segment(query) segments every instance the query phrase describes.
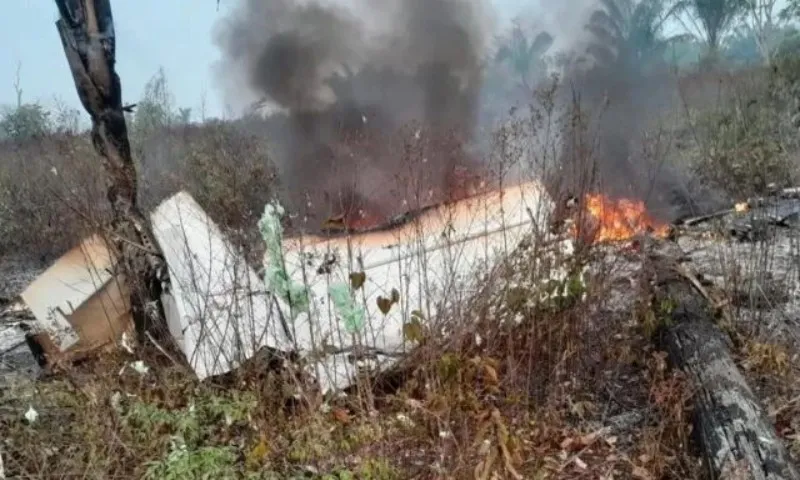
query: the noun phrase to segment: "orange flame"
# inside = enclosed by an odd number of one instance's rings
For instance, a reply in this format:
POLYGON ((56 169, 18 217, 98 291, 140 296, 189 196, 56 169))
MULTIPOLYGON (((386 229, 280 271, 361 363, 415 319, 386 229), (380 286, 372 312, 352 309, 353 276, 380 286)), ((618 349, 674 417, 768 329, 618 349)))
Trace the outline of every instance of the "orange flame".
MULTIPOLYGON (((655 220, 649 215, 643 202, 629 199, 623 199, 615 200, 600 194, 587 194, 584 200, 584 208, 591 231, 591 237, 594 242, 611 242, 628 240, 637 235, 648 233, 655 236, 664 237, 669 234, 669 226, 655 220)), ((572 227, 573 233, 576 233, 575 227, 572 227)))

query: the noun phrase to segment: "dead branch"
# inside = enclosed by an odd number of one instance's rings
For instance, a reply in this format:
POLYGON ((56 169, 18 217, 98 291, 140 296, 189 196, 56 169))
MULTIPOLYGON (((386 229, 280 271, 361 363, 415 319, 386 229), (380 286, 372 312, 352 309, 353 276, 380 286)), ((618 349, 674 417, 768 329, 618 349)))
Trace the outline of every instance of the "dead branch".
POLYGON ((720 218, 724 217, 733 213, 735 213, 735 209, 728 209, 708 214, 684 219, 677 224, 688 227, 691 226, 696 226, 709 221, 720 218))
POLYGON ((132 284, 132 309, 142 332, 147 322, 144 305, 153 301, 159 302, 161 290, 167 280, 166 268, 158 245, 154 239, 149 224, 137 205, 137 175, 131 152, 122 99, 120 79, 115 71, 115 35, 110 0, 55 0, 60 16, 56 24, 79 97, 92 122, 92 140, 96 151, 100 154, 107 177, 107 198, 111 204, 114 217, 111 226, 113 241, 120 255, 122 268, 126 270, 128 279, 143 279, 144 289, 132 284))

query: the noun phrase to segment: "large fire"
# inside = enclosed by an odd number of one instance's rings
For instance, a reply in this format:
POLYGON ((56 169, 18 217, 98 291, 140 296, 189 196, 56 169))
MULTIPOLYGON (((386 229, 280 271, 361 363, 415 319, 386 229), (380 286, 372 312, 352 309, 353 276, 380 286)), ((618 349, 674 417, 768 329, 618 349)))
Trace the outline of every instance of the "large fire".
MULTIPOLYGON (((569 228, 570 234, 593 243, 626 241, 643 234, 659 237, 669 236, 670 226, 653 218, 648 212, 643 200, 616 199, 600 194, 586 194, 582 202, 570 203, 570 211, 577 206, 577 212, 573 211, 573 221, 569 228)), ((406 219, 437 205, 457 204, 463 200, 487 191, 488 186, 480 180, 479 175, 468 175, 458 172, 443 191, 432 192, 428 201, 424 198, 418 200, 416 207, 393 217, 363 201, 353 205, 343 213, 328 218, 323 222, 322 230, 328 233, 361 233, 388 227, 392 228, 396 227, 406 219)))
MULTIPOLYGON (((600 194, 587 194, 584 198, 583 210, 584 217, 580 223, 589 228, 579 233, 586 234, 594 242, 614 242, 628 240, 638 235, 647 233, 659 237, 666 237, 669 233, 669 226, 652 218, 648 213, 643 201, 627 199, 620 199, 616 200, 600 194)), ((571 228, 572 234, 579 234, 578 228, 574 224, 571 228)))

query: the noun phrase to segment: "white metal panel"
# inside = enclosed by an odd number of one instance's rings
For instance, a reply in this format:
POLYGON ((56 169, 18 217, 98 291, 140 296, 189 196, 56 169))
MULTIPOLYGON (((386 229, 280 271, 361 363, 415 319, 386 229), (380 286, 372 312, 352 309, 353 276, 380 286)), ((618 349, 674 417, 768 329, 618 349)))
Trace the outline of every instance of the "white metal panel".
POLYGON ((154 234, 162 249, 169 267, 171 290, 164 298, 171 333, 175 336, 194 370, 201 379, 230 371, 265 345, 286 350, 289 345, 280 328, 273 328, 276 320, 270 307, 270 299, 262 283, 240 254, 224 237, 219 229, 187 192, 180 192, 161 204, 152 214, 154 234))
POLYGON ((77 343, 79 339, 75 331, 66 318, 109 282, 112 277, 111 272, 114 262, 111 255, 104 242, 98 235, 86 239, 80 244, 61 257, 27 287, 21 296, 39 323, 41 328, 49 334, 62 351, 77 343))
MULTIPOLYGON (((200 378, 228 372, 262 346, 309 355, 311 370, 324 390, 350 385, 356 368, 345 357, 356 346, 372 347, 395 354, 406 348, 401 330, 415 309, 429 319, 471 295, 481 276, 497 259, 513 250, 537 222, 542 222, 553 207, 539 183, 531 182, 428 210, 412 221, 397 228, 337 238, 303 236, 283 240, 285 263, 292 279, 309 287, 311 307, 292 320, 289 305, 265 291, 263 284, 188 193, 181 192, 161 204, 152 215, 155 236, 160 243, 170 269, 172 289, 164 298, 170 329, 200 378), (363 271, 367 279, 354 296, 367 314, 364 328, 354 334, 347 333, 330 300, 329 287, 336 283, 349 284, 349 274, 363 271), (385 316, 376 305, 378 297, 391 297, 392 288, 400 292, 400 301, 385 316), (332 255, 337 259, 328 271, 318 272, 317 268, 332 255), (278 318, 287 319, 291 336, 286 335, 278 318)), ((382 364, 390 363, 394 357, 378 356, 382 364)))

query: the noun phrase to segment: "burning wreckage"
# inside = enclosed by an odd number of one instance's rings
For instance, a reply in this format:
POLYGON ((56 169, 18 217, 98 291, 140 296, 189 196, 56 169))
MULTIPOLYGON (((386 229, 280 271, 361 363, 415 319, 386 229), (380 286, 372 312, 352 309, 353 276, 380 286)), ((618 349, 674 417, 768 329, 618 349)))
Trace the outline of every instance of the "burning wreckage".
MULTIPOLYGON (((438 203, 380 223, 356 222, 357 231, 326 235, 284 234, 281 218, 285 212, 277 202, 267 205, 259 226, 266 245, 262 277, 256 272, 188 193, 180 192, 163 202, 150 216, 154 232, 169 268, 170 286, 161 297, 169 332, 191 368, 200 380, 234 371, 264 348, 299 360, 324 393, 349 387, 364 367, 373 373, 391 366, 413 349, 417 340, 405 330, 416 323, 423 327, 477 292, 495 266, 536 232, 548 231, 553 249, 573 250, 574 244, 607 245, 624 257, 633 245, 639 274, 647 276, 655 304, 678 302, 667 328, 657 338, 673 366, 684 371, 701 394, 694 399, 701 444, 714 472, 726 472, 731 463, 778 474, 773 478, 799 478, 763 406, 738 369, 729 350, 727 336, 715 323, 707 307, 723 305, 713 282, 693 270, 690 261, 704 269, 700 245, 721 234, 743 246, 783 229, 796 239, 800 204, 797 188, 777 191, 767 198, 751 199, 722 212, 663 223, 649 216, 644 202, 592 194, 555 203, 540 182, 532 181, 502 188, 482 190, 449 202, 438 203)), ((99 236, 92 236, 66 254, 29 285, 21 296, 34 320, 27 325, 26 342, 43 363, 71 361, 114 348, 130 348, 125 340, 134 330, 125 277, 113 273, 115 260, 99 236)), ((349 230, 347 214, 332 222, 349 230)))
MULTIPOLYGON (((683 370, 700 393, 694 400, 698 437, 715 476, 743 464, 757 478, 799 478, 769 417, 731 358, 726 337, 709 315, 709 304, 717 310, 722 304, 707 280, 690 271, 680 242, 659 242, 658 237, 678 240, 694 232, 727 234, 743 241, 758 241, 778 228, 797 230, 800 198, 796 189, 783 190, 763 199, 750 200, 724 212, 666 223, 650 218, 644 202, 593 195, 554 202, 537 180, 501 188, 485 188, 413 209, 391 220, 370 211, 354 216, 350 212, 331 219, 325 226, 346 231, 337 235, 284 234, 280 204, 268 204, 259 225, 266 247, 263 276, 258 274, 188 193, 181 192, 161 203, 151 214, 152 240, 146 234, 136 200, 131 156, 123 118, 119 82, 114 83, 114 49, 101 42, 78 42, 75 38, 114 39, 109 5, 101 9, 67 8, 62 0, 58 26, 80 97, 91 114, 97 136, 94 140, 114 187, 109 190, 110 201, 121 213, 119 230, 139 237, 143 244, 157 243, 170 279, 160 298, 169 335, 200 380, 234 371, 264 348, 300 359, 324 392, 349 386, 361 367, 386 368, 415 346, 404 327, 446 315, 459 299, 470 297, 500 259, 511 254, 533 231, 554 236, 553 249, 577 242, 592 245, 623 240, 636 246, 641 273, 648 277, 654 305, 678 303, 658 340, 674 366, 683 370), (727 226, 720 230, 702 229, 719 218, 727 226), (121 115, 99 115, 113 109, 121 115)), ((27 345, 41 364, 68 362, 117 348, 131 349, 127 340, 135 329, 129 291, 136 280, 119 274, 119 261, 100 236, 92 236, 59 259, 21 293, 21 301, 5 307, 2 315, 22 318, 25 342, 15 343, 10 329, 0 331, 0 341, 12 341, 11 349, 0 351, 1 362, 27 345)), ((273 60, 284 58, 277 47, 273 60)))
MULTIPOLYGON (((554 204, 541 184, 534 181, 494 190, 462 192, 462 199, 428 206, 372 226, 351 217, 328 220, 348 230, 346 234, 284 235, 280 204, 268 204, 259 225, 267 248, 261 277, 187 192, 181 192, 163 202, 151 215, 153 229, 169 267, 170 288, 161 295, 169 333, 200 380, 234 370, 262 348, 314 357, 310 370, 324 389, 345 387, 352 381, 359 359, 371 358, 376 367, 386 366, 413 346, 403 335, 404 326, 410 319, 432 319, 449 308, 448 299, 464 298, 501 257, 510 253, 525 237, 543 225, 554 225, 554 204)), ((28 344, 42 365, 77 360, 122 343, 134 333, 126 278, 114 271, 116 262, 100 235, 91 236, 64 255, 25 289, 20 296, 35 321, 26 325, 28 344)), ((645 233, 658 237, 675 236, 678 229, 699 231, 703 224, 715 219, 727 219, 727 233, 743 241, 763 237, 771 226, 789 229, 800 221, 800 192, 788 188, 767 199, 755 199, 712 215, 681 219, 669 225, 650 218, 643 202, 611 199, 602 195, 587 195, 580 201, 567 199, 562 229, 566 243, 576 238, 595 243, 628 240, 645 233)))
MULTIPOLYGON (((456 201, 432 205, 368 229, 342 234, 284 236, 281 218, 284 213, 279 203, 267 205, 259 226, 267 246, 262 279, 188 193, 181 192, 163 202, 151 215, 153 230, 169 268, 170 288, 161 295, 169 332, 199 379, 220 375, 235 369, 262 348, 314 358, 308 369, 324 390, 349 386, 359 362, 368 356, 377 368, 392 362, 411 347, 402 332, 409 319, 432 319, 449 308, 448 299, 463 298, 498 259, 530 234, 534 224, 545 224, 553 205, 539 182, 528 182, 498 190, 480 192, 456 201)), ((20 297, 36 320, 27 326, 28 344, 43 364, 76 360, 125 343, 134 330, 125 277, 113 273, 116 261, 99 236, 92 236, 63 256, 28 286, 20 297)))

